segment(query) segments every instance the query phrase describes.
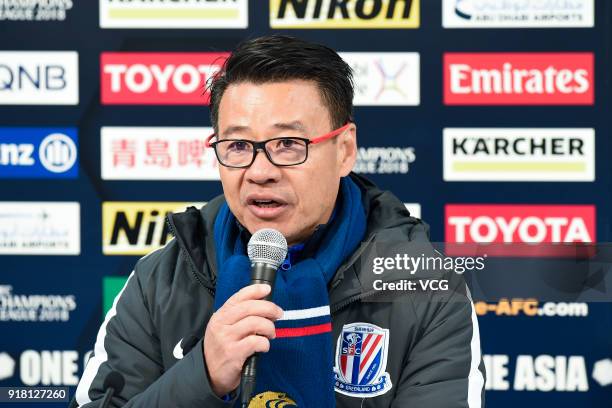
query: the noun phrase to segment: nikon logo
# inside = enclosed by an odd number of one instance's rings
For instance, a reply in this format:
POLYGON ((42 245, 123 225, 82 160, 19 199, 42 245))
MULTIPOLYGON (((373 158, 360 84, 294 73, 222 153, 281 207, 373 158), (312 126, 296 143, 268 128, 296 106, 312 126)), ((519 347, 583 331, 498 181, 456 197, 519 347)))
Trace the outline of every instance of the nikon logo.
POLYGON ((103 236, 103 254, 108 255, 143 255, 164 245, 172 238, 166 220, 167 213, 184 211, 187 207, 193 205, 199 208, 204 203, 160 202, 105 202, 102 206, 103 236))
POLYGON ((378 28, 382 29, 397 28, 419 28, 419 0, 270 0, 271 28, 280 29, 333 29, 356 28, 378 28))

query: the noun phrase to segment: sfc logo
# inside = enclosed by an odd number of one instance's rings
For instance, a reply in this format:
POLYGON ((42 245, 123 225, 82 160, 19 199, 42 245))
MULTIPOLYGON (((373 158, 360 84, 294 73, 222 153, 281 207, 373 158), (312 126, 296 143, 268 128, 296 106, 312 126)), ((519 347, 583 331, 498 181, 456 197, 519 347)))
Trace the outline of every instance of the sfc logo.
POLYGON ((373 397, 384 394, 392 388, 392 384, 389 375, 386 370, 389 335, 389 330, 367 323, 353 323, 344 326, 337 343, 334 373, 335 371, 335 391, 348 396, 366 398, 373 397))

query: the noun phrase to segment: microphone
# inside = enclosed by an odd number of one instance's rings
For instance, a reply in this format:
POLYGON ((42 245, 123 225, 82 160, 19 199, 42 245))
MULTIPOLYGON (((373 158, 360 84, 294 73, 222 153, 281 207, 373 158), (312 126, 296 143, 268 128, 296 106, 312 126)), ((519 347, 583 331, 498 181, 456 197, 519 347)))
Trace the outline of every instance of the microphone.
POLYGON ((102 388, 106 390, 102 401, 99 406, 101 408, 108 408, 111 400, 114 394, 120 393, 123 388, 125 384, 125 380, 122 374, 116 371, 111 371, 105 378, 102 388))
MULTIPOLYGON (((284 260, 288 251, 288 246, 285 238, 279 231, 270 228, 266 228, 257 231, 253 234, 247 245, 248 256, 251 262, 251 284, 266 284, 270 285, 272 290, 263 300, 271 300, 275 282, 276 272, 278 268, 284 260)), ((247 359, 243 368, 241 379, 241 407, 246 408, 251 398, 256 383, 257 353, 247 359)))

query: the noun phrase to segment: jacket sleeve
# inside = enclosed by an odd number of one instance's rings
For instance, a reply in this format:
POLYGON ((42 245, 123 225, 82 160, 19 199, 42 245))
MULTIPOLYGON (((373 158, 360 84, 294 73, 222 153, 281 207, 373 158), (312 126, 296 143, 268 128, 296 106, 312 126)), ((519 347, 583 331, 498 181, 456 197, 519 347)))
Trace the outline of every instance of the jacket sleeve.
POLYGON ((180 360, 169 369, 164 372, 158 336, 144 300, 142 289, 137 270, 138 264, 117 296, 98 332, 93 354, 87 365, 77 388, 76 401, 79 407, 97 407, 104 396, 104 380, 111 371, 119 372, 125 380, 124 388, 112 398, 110 407, 190 407, 194 406, 217 407, 230 407, 234 401, 224 401, 215 395, 210 385, 204 359, 201 340, 180 360))
POLYGON ((422 323, 419 335, 404 362, 403 370, 398 381, 396 395, 392 404, 392 408, 409 407, 450 408, 477 408, 484 407, 484 396, 485 372, 481 353, 478 323, 469 291, 462 276, 452 272, 448 275, 449 289, 442 295, 425 296, 413 301, 416 316, 422 323))

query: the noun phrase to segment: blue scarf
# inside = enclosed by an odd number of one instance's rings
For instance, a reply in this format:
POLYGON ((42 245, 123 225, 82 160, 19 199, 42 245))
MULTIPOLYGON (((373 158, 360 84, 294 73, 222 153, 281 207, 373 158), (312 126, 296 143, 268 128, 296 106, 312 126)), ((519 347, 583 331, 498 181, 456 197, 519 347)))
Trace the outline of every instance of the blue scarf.
MULTIPOLYGON (((334 391, 332 329, 327 286, 341 264, 355 251, 365 234, 366 220, 359 188, 348 176, 341 179, 339 199, 333 219, 329 224, 314 256, 300 260, 288 268, 278 268, 272 301, 284 310, 283 318, 276 322, 276 338, 271 341, 270 352, 259 355, 258 362, 257 381, 254 397, 260 401, 285 402, 287 407, 295 405, 299 407, 335 407, 334 391)), ((216 286, 215 310, 219 309, 232 295, 250 283, 250 263, 246 253, 246 243, 242 241, 237 221, 225 203, 216 217, 214 228, 218 274, 216 286)))

